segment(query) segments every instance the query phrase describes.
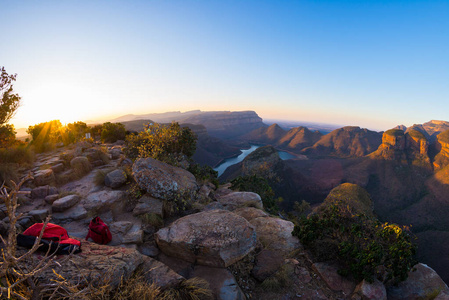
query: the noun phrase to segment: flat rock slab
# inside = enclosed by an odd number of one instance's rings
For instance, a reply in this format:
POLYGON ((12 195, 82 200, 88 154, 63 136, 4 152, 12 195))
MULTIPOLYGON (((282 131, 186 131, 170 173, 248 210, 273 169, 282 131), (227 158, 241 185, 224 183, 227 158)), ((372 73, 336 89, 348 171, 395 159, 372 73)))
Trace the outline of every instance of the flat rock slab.
POLYGON ((66 210, 74 206, 78 203, 80 202, 81 198, 77 195, 68 195, 53 202, 52 207, 52 211, 55 212, 61 212, 66 210))
POLYGON ((325 263, 316 263, 312 266, 315 272, 319 274, 320 276, 331 290, 336 291, 341 291, 347 296, 351 295, 354 290, 356 286, 355 283, 349 280, 338 274, 338 267, 332 264, 325 263))
MULTIPOLYGON (((67 280, 70 284, 86 284, 91 281, 95 283, 100 283, 106 280, 112 287, 116 287, 122 278, 126 279, 131 276, 138 266, 142 265, 144 258, 138 251, 131 249, 119 247, 113 247, 105 245, 100 245, 92 242, 81 240, 82 252, 72 256, 69 260, 64 261, 65 256, 58 256, 56 260, 58 261, 59 265, 55 264, 53 267, 46 270, 38 275, 38 279, 49 284, 54 277, 53 269, 67 280)), ((36 253, 32 255, 32 260, 35 263, 42 259, 42 253, 36 253)))
POLYGON ((251 220, 250 223, 255 227, 258 238, 264 247, 268 249, 278 251, 284 255, 288 254, 292 251, 302 246, 301 245, 298 238, 291 235, 295 225, 291 222, 279 218, 271 217, 259 217, 251 220))
POLYGON ((255 248, 257 241, 256 233, 252 225, 242 217, 224 210, 213 210, 190 215, 186 216, 175 221, 169 226, 161 229, 155 234, 156 241, 161 251, 168 255, 180 258, 190 262, 196 262, 197 264, 215 267, 226 267, 238 261, 244 257, 255 248))
POLYGON ((56 220, 65 223, 73 221, 81 220, 82 219, 87 218, 88 214, 85 208, 81 205, 77 205, 63 212, 55 213, 53 213, 52 217, 56 220))
POLYGON ((166 265, 159 261, 150 257, 144 256, 143 261, 141 267, 144 273, 144 276, 147 282, 154 283, 158 286, 164 288, 177 285, 186 278, 178 274, 166 265))
POLYGON ((215 268, 203 266, 195 266, 192 277, 198 277, 204 279, 208 282, 211 289, 214 295, 216 300, 242 300, 246 299, 243 293, 234 277, 230 271, 224 268, 215 268))
POLYGON ((387 300, 387 294, 386 289, 383 283, 376 279, 373 283, 370 283, 365 280, 358 284, 354 292, 354 295, 358 295, 361 299, 366 300, 387 300))
POLYGON ((144 214, 149 214, 153 213, 160 216, 162 219, 164 215, 163 212, 163 202, 150 196, 144 195, 144 196, 140 198, 136 206, 133 211, 133 215, 136 216, 144 214))
POLYGON ((42 186, 51 184, 55 182, 55 177, 52 169, 44 169, 46 170, 41 170, 34 173, 34 182, 36 186, 42 186))
POLYGON ((254 207, 259 209, 263 209, 263 204, 261 198, 258 194, 251 192, 232 192, 228 194, 217 198, 218 202, 224 206, 226 210, 227 209, 232 211, 238 208, 243 207, 254 207))
POLYGON ((424 264, 420 263, 414 266, 415 271, 410 271, 408 277, 405 281, 399 283, 398 286, 392 286, 387 289, 387 293, 388 299, 396 300, 415 299, 424 299, 436 291, 439 291, 443 298, 444 294, 448 294, 449 290, 447 286, 438 274, 431 268, 424 264))
POLYGON ((84 208, 88 211, 94 211, 96 212, 101 210, 102 212, 109 211, 115 211, 122 212, 126 204, 126 193, 122 191, 102 190, 97 192, 90 194, 82 201, 84 208))
POLYGON ((260 209, 252 207, 242 207, 244 208, 239 208, 234 211, 233 212, 243 217, 248 221, 250 221, 256 218, 261 217, 267 217, 269 216, 267 213, 260 209))
POLYGON ((140 158, 135 161, 132 169, 133 173, 132 174, 139 186, 141 188, 147 191, 152 197, 167 200, 171 200, 175 194, 186 192, 192 194, 198 190, 197 182, 193 174, 181 168, 175 167, 151 158, 140 158))
POLYGON ((256 258, 256 262, 252 271, 252 275, 258 280, 262 282, 267 278, 275 273, 280 268, 284 261, 282 254, 277 251, 264 249, 264 250, 257 254, 256 258))
POLYGON ((38 222, 36 223, 42 222, 45 220, 49 213, 48 209, 40 209, 38 210, 33 210, 28 213, 28 214, 34 222, 38 222))

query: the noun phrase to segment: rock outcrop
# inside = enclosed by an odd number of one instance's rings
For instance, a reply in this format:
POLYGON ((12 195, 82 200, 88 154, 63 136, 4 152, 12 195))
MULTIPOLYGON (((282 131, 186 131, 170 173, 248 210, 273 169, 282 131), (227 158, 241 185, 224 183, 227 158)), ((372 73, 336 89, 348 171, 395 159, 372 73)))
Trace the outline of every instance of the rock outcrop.
POLYGON ((382 142, 382 134, 377 132, 366 129, 361 129, 360 127, 352 126, 348 126, 338 129, 337 129, 326 135, 322 136, 320 140, 316 142, 313 146, 303 149, 302 153, 308 156, 318 157, 323 156, 350 157, 357 157, 364 156, 376 150, 382 142))
POLYGON ((222 210, 213 210, 183 217, 177 220, 167 227, 160 229, 155 235, 157 243, 162 252, 168 255, 180 258, 189 262, 195 262, 202 265, 216 267, 226 267, 241 259, 256 247, 256 233, 252 225, 243 218, 230 212, 222 210))
POLYGON ((172 166, 152 158, 140 158, 135 161, 132 169, 134 178, 140 187, 145 190, 153 197, 166 200, 172 200, 176 193, 184 194, 185 193, 192 195, 199 189, 194 175, 183 169, 172 166))

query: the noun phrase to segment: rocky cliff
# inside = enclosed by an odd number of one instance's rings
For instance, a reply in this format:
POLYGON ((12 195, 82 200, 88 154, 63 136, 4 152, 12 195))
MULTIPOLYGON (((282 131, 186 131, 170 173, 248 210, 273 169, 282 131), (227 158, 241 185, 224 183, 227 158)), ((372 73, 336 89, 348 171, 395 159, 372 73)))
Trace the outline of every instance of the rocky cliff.
POLYGON ((241 137, 241 139, 245 140, 251 143, 262 144, 268 144, 287 151, 298 152, 304 148, 311 146, 321 138, 322 134, 318 131, 311 131, 305 127, 301 127, 293 128, 288 131, 284 131, 278 124, 274 124, 266 128, 259 128, 241 137))
POLYGON ((353 126, 349 126, 334 130, 328 134, 323 136, 312 146, 304 149, 302 153, 309 156, 317 157, 324 156, 347 157, 358 157, 366 155, 376 150, 381 143, 381 133, 353 126))

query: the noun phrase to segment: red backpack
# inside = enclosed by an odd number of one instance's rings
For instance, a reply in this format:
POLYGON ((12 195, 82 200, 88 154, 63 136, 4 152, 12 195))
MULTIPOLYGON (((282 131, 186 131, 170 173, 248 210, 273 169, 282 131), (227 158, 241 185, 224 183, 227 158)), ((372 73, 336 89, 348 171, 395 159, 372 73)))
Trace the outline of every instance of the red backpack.
POLYGON ((101 244, 105 244, 109 243, 112 239, 112 236, 108 227, 100 218, 101 217, 96 217, 91 220, 91 221, 89 225, 89 231, 86 237, 87 241, 89 237, 95 242, 101 244))
MULTIPOLYGON (((41 244, 38 250, 46 252, 49 248, 51 251, 51 253, 62 254, 78 253, 81 252, 81 245, 80 241, 70 238, 68 234, 66 229, 56 224, 48 223, 45 228, 42 237, 41 244)), ((23 232, 23 234, 18 234, 17 239, 18 245, 29 248, 33 246, 36 239, 40 234, 43 228, 44 223, 36 223, 23 232)))

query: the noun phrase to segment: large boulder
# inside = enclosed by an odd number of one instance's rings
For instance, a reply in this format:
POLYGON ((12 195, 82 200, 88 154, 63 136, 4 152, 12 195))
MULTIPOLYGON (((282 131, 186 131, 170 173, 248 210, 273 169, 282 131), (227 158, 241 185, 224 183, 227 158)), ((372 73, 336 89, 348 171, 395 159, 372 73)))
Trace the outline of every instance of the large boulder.
POLYGON ((255 228, 258 238, 262 244, 266 249, 274 250, 278 251, 284 255, 286 255, 301 246, 301 245, 297 237, 292 236, 292 232, 294 228, 294 224, 292 222, 273 217, 259 217, 251 220, 250 222, 255 228))
POLYGON ((122 185, 126 183, 127 179, 126 173, 122 170, 121 169, 117 169, 115 170, 110 172, 105 176, 104 183, 105 185, 114 189, 117 188, 121 187, 122 185))
POLYGON ((180 258, 190 262, 196 262, 197 264, 215 267, 226 267, 238 261, 244 257, 255 248, 257 240, 255 231, 252 225, 243 218, 230 212, 223 210, 213 210, 190 215, 184 217, 177 220, 167 227, 160 229, 155 235, 156 241, 161 251, 168 255, 180 258))
POLYGON ((387 289, 387 293, 388 299, 395 300, 403 300, 408 299, 412 300, 417 299, 430 299, 430 295, 432 295, 438 291, 440 292, 439 294, 449 293, 448 287, 437 273, 431 268, 424 264, 420 263, 414 266, 415 271, 410 271, 407 279, 396 286, 392 286, 387 289))
POLYGON ((259 209, 263 209, 263 204, 261 198, 258 194, 251 192, 233 192, 226 195, 217 198, 218 202, 223 205, 225 209, 233 211, 234 210, 241 207, 254 207, 259 209))
POLYGON ((152 196, 159 199, 172 200, 174 195, 181 193, 188 193, 192 195, 198 190, 197 182, 193 174, 181 168, 175 167, 151 158, 139 158, 133 165, 133 176, 140 187, 148 192, 152 196))

